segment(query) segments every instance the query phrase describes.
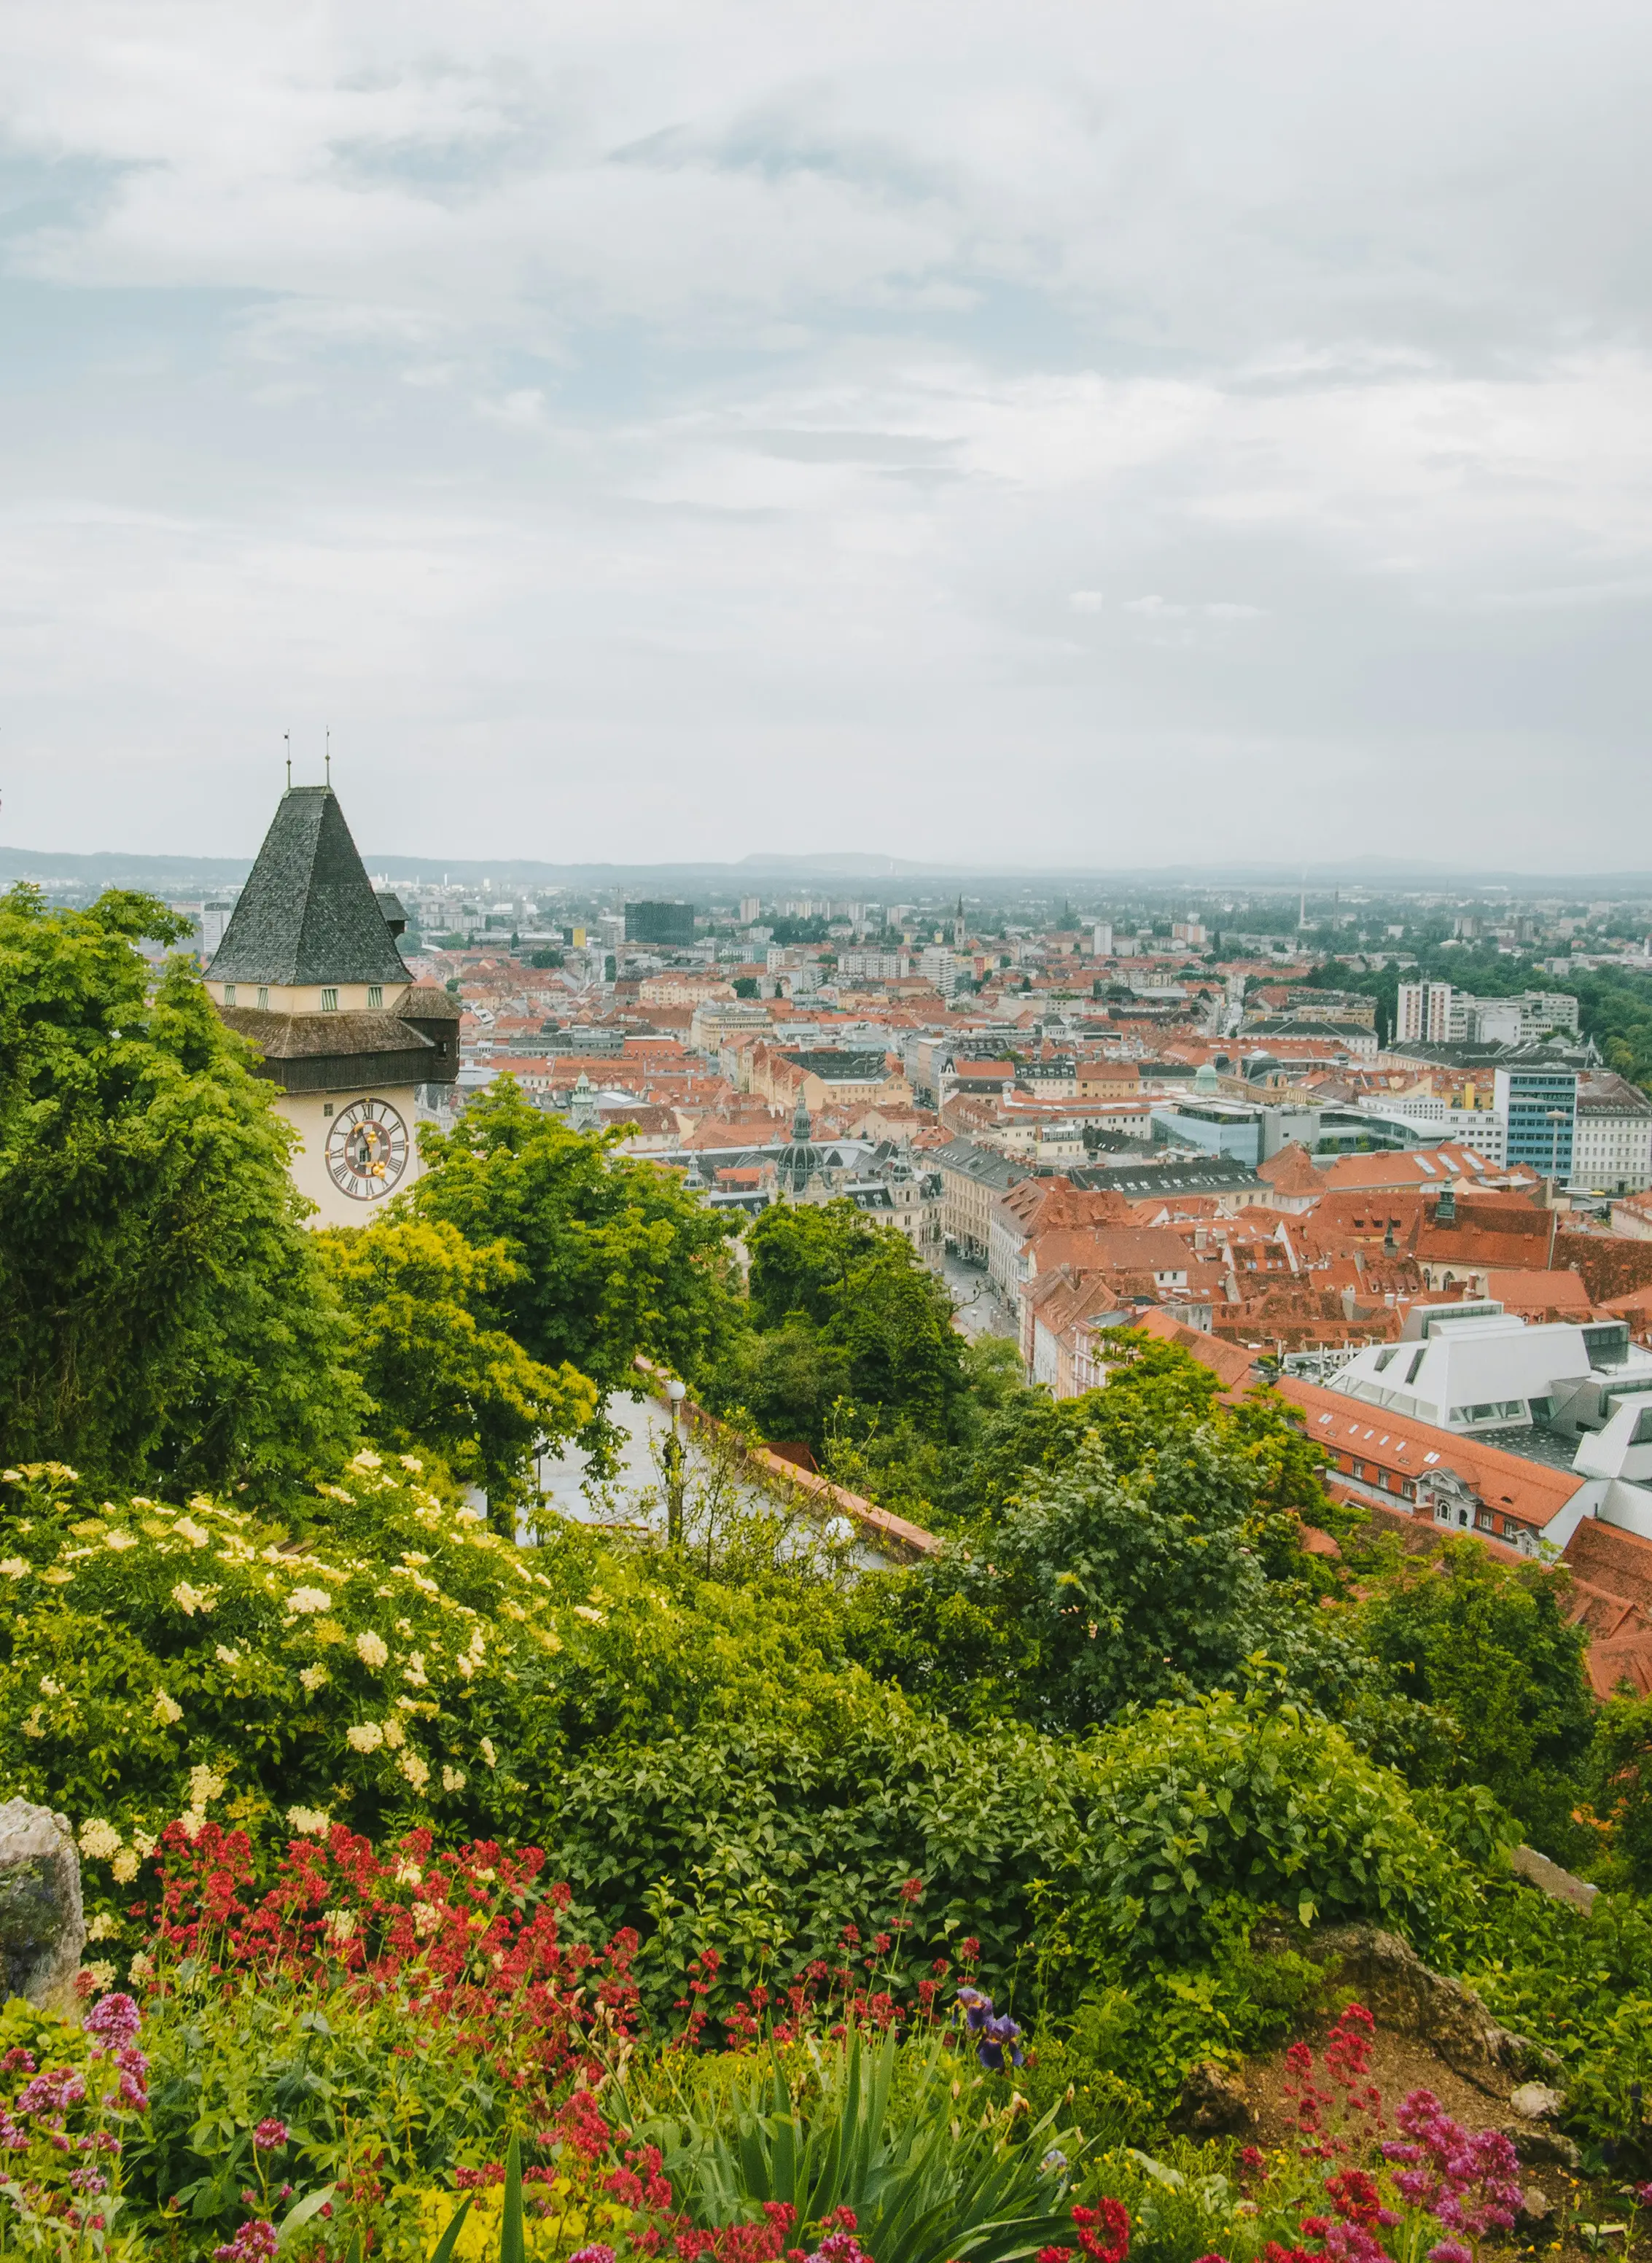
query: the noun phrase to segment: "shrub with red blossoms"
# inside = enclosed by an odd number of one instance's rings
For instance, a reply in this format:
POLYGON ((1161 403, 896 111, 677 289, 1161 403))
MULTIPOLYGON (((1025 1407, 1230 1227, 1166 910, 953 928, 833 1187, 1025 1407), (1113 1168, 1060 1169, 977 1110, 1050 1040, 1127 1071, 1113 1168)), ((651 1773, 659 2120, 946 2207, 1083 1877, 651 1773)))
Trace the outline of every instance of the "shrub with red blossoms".
POLYGON ((363 2004, 403 1999, 423 2047, 481 2064, 515 2089, 531 2079, 547 2104, 569 2078, 599 2079, 604 2050, 635 2028, 638 1999, 631 1968, 638 1939, 624 1929, 602 1951, 561 1941, 559 1925, 572 1897, 566 1884, 543 1885, 544 1852, 534 1847, 511 1853, 484 1840, 453 1853, 435 1854, 429 1831, 414 1831, 382 1858, 364 1837, 335 1825, 323 1840, 294 1840, 271 1888, 255 1894, 248 1837, 206 1821, 191 1836, 178 1822, 163 1832, 161 1905, 152 1946, 157 1993, 170 1990, 177 1961, 187 1956, 230 1989, 243 1978, 298 1989, 343 1987, 363 2004))
MULTIPOLYGON (((1124 2263, 1129 2250, 1131 2226, 1128 2212, 1118 2200, 1106 2195, 1094 2209, 1075 2204, 1071 2209, 1078 2250, 1093 2263, 1124 2263)), ((1075 2249, 1053 2245, 1039 2251, 1035 2263, 1075 2263, 1075 2249)))

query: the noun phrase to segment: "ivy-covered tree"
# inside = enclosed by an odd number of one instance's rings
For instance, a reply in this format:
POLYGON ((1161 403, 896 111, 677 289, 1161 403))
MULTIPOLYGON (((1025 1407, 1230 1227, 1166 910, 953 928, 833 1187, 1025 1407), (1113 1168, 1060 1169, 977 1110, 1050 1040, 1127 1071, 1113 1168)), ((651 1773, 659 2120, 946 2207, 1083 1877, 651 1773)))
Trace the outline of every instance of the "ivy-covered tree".
POLYGON ((155 977, 137 944, 182 941, 189 925, 152 898, 112 890, 85 911, 51 910, 38 892, 23 886, 0 900, 0 1449, 12 1464, 54 1458, 110 1481, 246 1486, 256 1495, 289 1486, 348 1452, 359 1431, 360 1389, 339 1361, 343 1326, 285 1168, 292 1139, 245 1047, 222 1027, 191 965, 176 958, 155 977))

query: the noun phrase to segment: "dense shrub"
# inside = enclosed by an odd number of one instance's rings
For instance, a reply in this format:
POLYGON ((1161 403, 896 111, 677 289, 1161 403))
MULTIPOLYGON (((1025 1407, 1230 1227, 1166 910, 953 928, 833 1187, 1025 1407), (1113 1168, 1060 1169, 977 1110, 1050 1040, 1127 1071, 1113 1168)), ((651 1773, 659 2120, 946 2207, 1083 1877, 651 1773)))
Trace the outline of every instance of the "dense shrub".
POLYGON ((1118 1724, 1084 1749, 1080 1895, 1075 1926, 1100 1957, 1121 1946, 1168 1957, 1196 1956, 1210 1939, 1212 1918, 1241 1895, 1252 1906, 1280 1905, 1306 1926, 1319 1919, 1380 1919, 1424 1945, 1446 1934, 1472 1905, 1473 1882, 1461 1862, 1419 1822, 1398 1777, 1363 1758, 1338 1728, 1294 1703, 1273 1703, 1259 1691, 1240 1701, 1226 1692, 1158 1708, 1118 1724))

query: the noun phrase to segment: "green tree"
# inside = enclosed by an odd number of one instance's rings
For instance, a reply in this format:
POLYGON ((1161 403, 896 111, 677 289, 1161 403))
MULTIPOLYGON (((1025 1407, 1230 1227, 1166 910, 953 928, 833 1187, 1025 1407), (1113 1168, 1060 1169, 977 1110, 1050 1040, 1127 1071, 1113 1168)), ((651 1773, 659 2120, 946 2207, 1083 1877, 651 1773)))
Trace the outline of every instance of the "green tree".
POLYGON ((501 1243, 475 1247, 447 1222, 393 1214, 366 1228, 331 1229, 314 1237, 350 1327, 347 1354, 372 1401, 368 1425, 380 1445, 439 1454, 459 1480, 482 1486, 494 1509, 517 1499, 530 1461, 540 1446, 564 1440, 589 1423, 598 1407, 595 1386, 568 1363, 553 1370, 533 1359, 512 1336, 493 1323, 502 1297, 517 1283, 523 1269, 501 1243))
POLYGON ((1598 1717, 1586 1771, 1593 1815, 1603 1832, 1605 1849, 1614 1873, 1642 1894, 1652 1889, 1652 1700, 1623 1692, 1606 1703, 1598 1717))
MULTIPOLYGON (((1315 1685, 1331 1664, 1294 1590, 1270 1580, 1255 1544, 1258 1475, 1243 1451, 1212 1426, 1176 1427, 1125 1476, 1110 1461, 1098 1430, 1088 1431, 1071 1464, 1026 1496, 1007 1502, 988 1542, 949 1552, 934 1577, 991 1609, 1032 1654, 1015 1700, 1018 1712, 1044 1727, 1078 1730, 1107 1720, 1124 1705, 1245 1684, 1253 1659, 1266 1654, 1315 1685)), ((1360 1677, 1345 1659, 1334 1667, 1353 1682, 1360 1677)))
POLYGON ((824 1205, 776 1204, 749 1230, 751 1317, 761 1331, 815 1329, 825 1364, 843 1377, 847 1398, 869 1414, 905 1419, 920 1433, 938 1440, 948 1438, 967 1389, 962 1341, 953 1328, 950 1302, 902 1233, 869 1223, 850 1201, 841 1198, 824 1205))
POLYGON ((162 1474, 171 1483, 278 1489, 334 1463, 358 1435, 359 1390, 337 1362, 343 1328, 285 1168, 292 1135, 275 1109, 272 1087, 252 1074, 250 1051, 224 1029, 191 964, 174 958, 155 980, 135 945, 182 940, 189 924, 150 898, 112 890, 85 911, 50 911, 37 891, 19 887, 0 900, 0 1445, 11 1461, 58 1458, 112 1482, 162 1474))
POLYGON ((1461 1733, 1457 1780, 1482 1784, 1555 1855, 1583 1860, 1590 1850, 1587 1838, 1571 1820, 1591 1734, 1591 1708, 1583 1667, 1587 1635, 1563 1616, 1568 1573, 1533 1563, 1505 1566, 1469 1536, 1443 1540, 1439 1550, 1425 1558, 1406 1557, 1387 1543, 1360 1569, 1367 1596, 1360 1618, 1364 1638, 1407 1695, 1451 1715, 1461 1733))
POLYGON ((802 1441, 820 1453, 834 1407, 846 1397, 848 1386, 848 1362, 839 1348, 824 1343, 819 1330, 798 1316, 786 1325, 768 1331, 747 1333, 737 1343, 718 1376, 719 1401, 727 1408, 742 1410, 762 1437, 781 1442, 802 1441))
POLYGON ((738 1311, 727 1243, 728 1222, 686 1191, 675 1174, 614 1153, 619 1133, 580 1133, 532 1106, 507 1076, 472 1103, 451 1132, 424 1132, 421 1151, 426 1168, 410 1196, 417 1217, 453 1225, 476 1248, 501 1246, 517 1272, 495 1292, 496 1320, 536 1361, 552 1369, 571 1364, 595 1385, 600 1398, 629 1386, 639 1353, 696 1377, 713 1365, 737 1324, 738 1311))

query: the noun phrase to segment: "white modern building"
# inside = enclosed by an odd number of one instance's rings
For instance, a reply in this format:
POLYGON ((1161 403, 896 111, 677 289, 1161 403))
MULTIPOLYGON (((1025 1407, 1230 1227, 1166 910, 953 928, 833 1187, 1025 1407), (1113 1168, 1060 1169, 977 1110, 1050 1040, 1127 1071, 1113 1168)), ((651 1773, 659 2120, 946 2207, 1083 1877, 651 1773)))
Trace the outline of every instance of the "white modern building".
POLYGON ((1580 1521, 1590 1515, 1652 1539, 1652 1354, 1632 1343, 1625 1322, 1526 1325, 1489 1299, 1476 1304, 1411 1308, 1401 1342, 1365 1348, 1324 1383, 1324 1391, 1363 1406, 1370 1465, 1392 1457, 1391 1437, 1415 1424, 1447 1435, 1425 1459, 1431 1468, 1449 1465, 1451 1437, 1492 1445, 1558 1469, 1568 1464, 1576 1479, 1561 1512, 1519 1544, 1563 1546, 1580 1521))

